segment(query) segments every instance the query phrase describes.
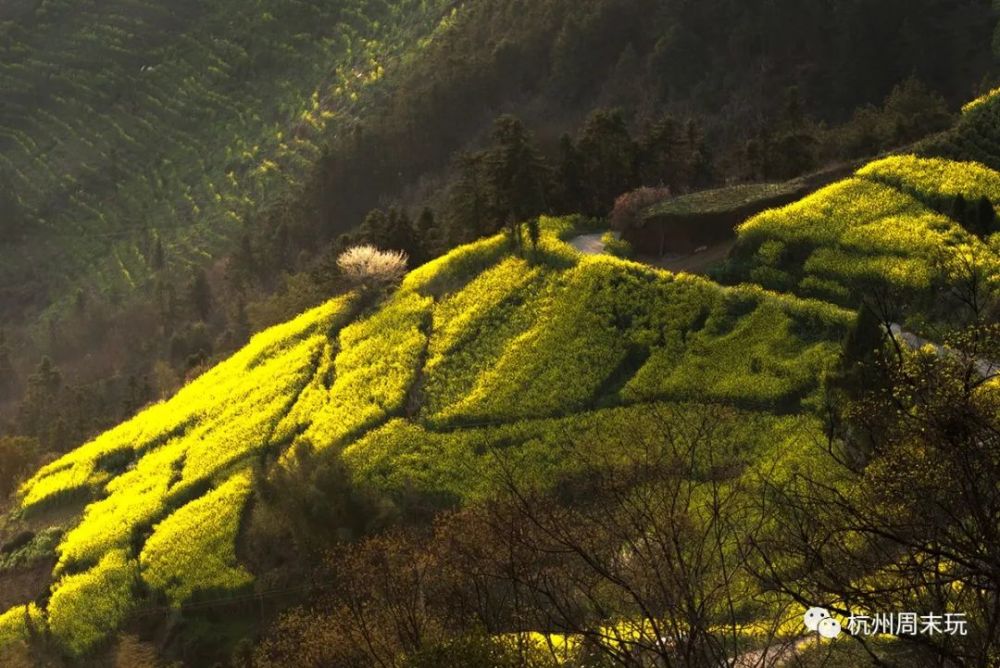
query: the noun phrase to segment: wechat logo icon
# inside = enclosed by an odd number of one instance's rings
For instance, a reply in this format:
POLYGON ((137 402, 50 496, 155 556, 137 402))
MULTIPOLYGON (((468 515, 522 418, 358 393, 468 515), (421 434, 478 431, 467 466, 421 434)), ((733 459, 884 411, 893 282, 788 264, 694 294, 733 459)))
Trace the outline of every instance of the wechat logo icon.
POLYGON ((826 609, 818 607, 813 607, 808 609, 804 615, 804 624, 809 631, 818 632, 823 638, 832 639, 838 637, 842 631, 842 627, 840 622, 832 617, 826 609))

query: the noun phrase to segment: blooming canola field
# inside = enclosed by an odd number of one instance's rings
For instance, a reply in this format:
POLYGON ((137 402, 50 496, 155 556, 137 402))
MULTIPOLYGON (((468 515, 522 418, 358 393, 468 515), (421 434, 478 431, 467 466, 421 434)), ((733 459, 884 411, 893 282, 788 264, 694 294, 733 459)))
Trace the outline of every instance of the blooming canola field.
MULTIPOLYGON (((41 468, 20 488, 17 512, 39 524, 58 521, 68 527, 55 549, 51 591, 43 601, 23 601, 0 616, 0 645, 47 632, 72 656, 85 655, 134 615, 163 602, 177 610, 202 597, 234 596, 254 588, 254 574, 239 559, 240 528, 262 467, 303 446, 322 456, 342 456, 355 481, 391 498, 417 491, 462 502, 490 493, 490 451, 500 447, 517 459, 519 472, 540 484, 575 465, 573 453, 588 447, 614 456, 614 444, 630 429, 656 428, 649 416, 660 406, 722 405, 745 416, 736 438, 749 464, 793 456, 818 432, 823 378, 835 364, 863 293, 876 289, 895 291, 919 310, 921 296, 951 282, 972 257, 991 286, 1000 272, 998 232, 972 232, 933 204, 956 198, 1000 204, 1000 175, 986 164, 938 156, 903 155, 878 160, 847 179, 786 207, 762 213, 741 225, 724 286, 701 276, 671 273, 607 255, 580 255, 565 241, 579 232, 576 220, 544 218, 539 246, 516 254, 502 234, 468 244, 411 272, 391 295, 348 293, 255 336, 245 348, 181 389, 179 393, 41 468)), ((965 114, 992 119, 996 102, 985 101, 965 114)))

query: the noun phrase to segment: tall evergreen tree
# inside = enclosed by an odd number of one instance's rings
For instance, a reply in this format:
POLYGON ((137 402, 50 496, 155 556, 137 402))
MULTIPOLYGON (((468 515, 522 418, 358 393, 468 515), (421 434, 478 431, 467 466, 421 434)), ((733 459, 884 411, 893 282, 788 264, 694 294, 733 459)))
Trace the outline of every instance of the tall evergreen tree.
POLYGON ((585 179, 585 169, 582 156, 572 138, 567 134, 563 134, 560 139, 559 150, 559 160, 556 172, 556 183, 555 204, 557 213, 566 214, 578 212, 585 209, 593 195, 587 190, 585 179))
POLYGON ((360 229, 361 234, 367 242, 377 246, 381 245, 388 234, 389 224, 388 217, 385 212, 380 209, 373 209, 367 214, 362 222, 360 229))
POLYGON ((673 192, 682 192, 687 186, 686 177, 687 165, 690 161, 680 124, 671 116, 666 115, 650 126, 643 134, 638 145, 638 154, 637 167, 640 185, 652 187, 668 186, 673 192))
POLYGON ((494 146, 488 155, 487 164, 491 197, 491 212, 499 226, 506 228, 514 241, 518 244, 520 227, 525 221, 544 212, 546 204, 545 184, 547 180, 547 169, 523 123, 516 117, 507 115, 496 119, 493 134, 494 146))
POLYGON ((406 252, 411 257, 419 253, 416 236, 412 221, 406 211, 392 206, 387 215, 387 223, 385 236, 381 244, 375 244, 384 249, 399 250, 406 252))
POLYGON ((58 411, 58 395, 62 385, 61 374, 49 357, 45 356, 41 360, 34 373, 28 377, 26 391, 18 410, 18 425, 22 433, 37 437, 47 445, 52 445, 52 429, 55 424, 58 411))
POLYGON ((490 197, 488 189, 488 181, 485 171, 487 157, 485 152, 461 153, 456 159, 457 175, 449 190, 448 197, 448 226, 449 244, 455 245, 469 241, 483 235, 495 233, 496 228, 488 215, 490 197))
POLYGON ((598 110, 590 116, 582 130, 578 146, 582 155, 585 179, 591 198, 586 207, 586 213, 593 216, 604 216, 609 212, 618 196, 634 188, 636 183, 635 174, 636 146, 632 139, 620 110, 598 110))
POLYGON ((240 243, 233 255, 227 268, 227 280, 236 292, 241 293, 248 287, 254 283, 258 270, 258 264, 250 234, 244 233, 240 239, 240 243))
POLYGON ((422 211, 415 224, 415 231, 419 248, 419 253, 413 259, 413 264, 421 264, 428 261, 436 255, 440 241, 434 213, 429 207, 425 207, 422 211))

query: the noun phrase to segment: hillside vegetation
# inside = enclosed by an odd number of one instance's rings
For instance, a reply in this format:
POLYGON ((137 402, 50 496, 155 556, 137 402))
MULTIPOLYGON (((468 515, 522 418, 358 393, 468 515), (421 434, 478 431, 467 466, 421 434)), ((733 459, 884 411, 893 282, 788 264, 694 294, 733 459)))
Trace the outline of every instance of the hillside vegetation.
MULTIPOLYGON (((70 663, 107 660, 133 637, 154 638, 166 657, 276 665, 521 665, 536 650, 546 656, 535 665, 589 665, 594 647, 630 666, 638 646, 661 658, 683 648, 695 667, 786 642, 797 653, 803 602, 877 611, 877 604, 968 605, 973 633, 967 645, 929 647, 967 659, 1000 641, 988 606, 1000 553, 963 520, 982 489, 996 491, 997 380, 945 372, 965 359, 937 347, 892 353, 915 392, 893 394, 892 377, 864 378, 891 322, 930 338, 938 324, 964 318, 981 329, 945 343, 975 360, 1000 354, 977 346, 997 333, 991 319, 1000 280, 1000 96, 989 94, 966 106, 954 127, 901 153, 884 156, 792 204, 760 213, 739 225, 733 254, 713 278, 664 271, 608 255, 582 255, 567 241, 600 225, 581 215, 522 215, 547 171, 522 123, 506 116, 497 124, 500 145, 468 158, 454 189, 479 205, 479 176, 492 177, 491 218, 464 211, 491 230, 456 225, 455 238, 481 236, 415 268, 389 288, 359 282, 286 322, 263 330, 218 365, 198 367, 198 346, 173 339, 198 372, 168 399, 144 404, 135 416, 30 471, 4 520, 0 578, 43 568, 51 577, 31 593, 0 588, 0 661, 24 651, 70 663), (845 409, 858 385, 873 390, 892 416, 932 416, 911 432, 845 409), (951 496, 938 532, 958 546, 943 558, 926 544, 921 506, 951 496), (868 524, 842 529, 840 510, 858 506, 902 524, 903 545, 868 524), (474 654, 483 648, 501 654, 515 647, 521 663, 474 654), (960 412, 939 418, 921 392, 960 412), (957 483, 952 458, 972 452, 957 483)), ((485 21, 505 9, 519 27, 536 16, 516 3, 462 5, 449 14, 436 2, 342 4, 258 2, 250 13, 229 2, 180 3, 170 15, 134 0, 101 3, 46 2, 0 8, 0 79, 13 93, 0 115, 0 176, 10 187, 4 286, 28 284, 35 266, 59 266, 52 293, 86 275, 101 292, 136 287, 154 275, 165 253, 186 272, 232 241, 242 219, 286 187, 307 187, 311 219, 300 230, 331 229, 329 219, 438 166, 440 148, 328 209, 322 203, 391 161, 366 149, 427 141, 393 111, 374 129, 337 133, 374 98, 391 63, 406 61, 417 79, 448 48, 498 42, 486 60, 446 70, 466 87, 429 87, 423 115, 471 95, 489 72, 532 60, 530 46, 553 41, 542 21, 519 40, 503 41, 485 21), (103 73, 82 66, 89 54, 115 64, 103 73), (35 39, 51 42, 51 61, 36 58, 35 39), (323 153, 324 137, 346 153, 323 153)), ((659 39, 641 27, 650 4, 587 2, 551 47, 551 71, 521 80, 525 99, 550 77, 569 101, 618 96, 612 72, 665 62, 692 46, 680 28, 659 39), (580 53, 592 54, 607 86, 595 92, 580 53), (625 34, 601 42, 601 20, 615 18, 625 34)), ((633 160, 640 150, 620 113, 594 114, 577 143, 590 147, 591 173, 621 166, 621 180, 597 177, 586 203, 572 200, 572 159, 560 163, 564 206, 607 208, 620 184, 639 185, 633 160)), ((787 185, 739 186, 670 200, 663 207, 734 210, 747 200, 789 193, 787 185)), ((685 4, 676 23, 710 35, 724 29, 713 17, 754 13, 745 3, 685 4)), ((40 404, 34 420, 49 429, 60 378, 47 359, 27 383, 40 404)), ((361 236, 407 230, 416 244, 410 219, 394 210, 369 216, 361 236)), ((838 19, 830 40, 846 49, 860 18, 833 3, 816 14, 838 19)), ((204 336, 212 297, 205 275, 192 270, 190 300, 204 336)), ((706 157, 693 126, 664 121, 669 140, 685 135, 692 162, 706 157)), ((250 283, 270 218, 241 242, 250 283)), ((671 70, 670 90, 699 90, 702 103, 722 95, 671 70)), ((735 32, 745 40, 779 20, 776 9, 735 32)), ((858 2, 884 23, 908 5, 858 2)), ((560 21, 577 6, 554 1, 537 5, 560 21)), ((453 145, 474 134, 471 117, 448 138, 453 145)), ((777 52, 809 47, 785 31, 777 52)), ((934 34, 933 26, 914 20, 907 35, 934 34)), ((960 2, 963 22, 987 10, 960 2)), ((940 78, 947 66, 919 59, 940 78)), ((400 91, 425 90, 404 77, 400 91)), ((854 69, 865 59, 840 55, 854 69)))
POLYGON ((240 348, 253 333, 290 318, 343 288, 332 259, 354 242, 407 251, 416 265, 503 227, 502 213, 494 202, 490 124, 512 112, 522 119, 536 172, 536 204, 529 213, 606 215, 620 194, 640 186, 667 186, 673 194, 747 180, 784 181, 841 160, 874 154, 947 127, 959 104, 988 85, 995 9, 980 0, 823 2, 805 7, 790 1, 659 3, 646 0, 505 0, 498 2, 230 2, 18 2, 0 8, 0 76, 9 99, 0 120, 0 432, 35 440, 24 463, 29 468, 134 415, 142 405, 172 395, 182 384, 240 348))
POLYGON ((821 190, 792 205, 762 213, 738 227, 738 242, 730 262, 731 279, 749 280, 769 288, 849 306, 856 305, 863 294, 892 294, 895 300, 925 314, 948 308, 941 300, 942 292, 980 277, 988 292, 996 288, 1000 270, 996 208, 1000 202, 1000 173, 978 162, 901 155, 878 160, 859 170, 855 176, 821 190))
POLYGON ((199 266, 233 245, 250 213, 282 196, 305 178, 331 138, 370 103, 369 89, 405 54, 429 38, 442 16, 445 2, 253 2, 110 2, 55 0, 30 8, 14 4, 0 11, 0 81, 5 95, 0 117, 0 232, 6 241, 0 251, 0 314, 10 317, 27 304, 45 306, 78 290, 125 294, 146 284, 166 260, 179 269, 199 266))
MULTIPOLYGON (((337 447, 358 483, 392 496, 416 491, 462 499, 490 493, 480 467, 489 465, 488 444, 502 442, 541 483, 572 463, 550 458, 556 444, 573 436, 598 448, 612 424, 641 423, 645 406, 666 401, 712 401, 750 410, 773 407, 786 414, 799 414, 817 390, 817 379, 834 356, 852 315, 835 307, 745 288, 721 288, 701 278, 672 275, 608 257, 580 257, 548 231, 539 250, 523 259, 510 254, 504 237, 489 238, 459 249, 409 275, 400 290, 373 309, 359 309, 357 296, 342 297, 255 337, 249 346, 162 403, 43 468, 22 487, 21 511, 29 518, 62 508, 81 508, 58 547, 52 590, 42 613, 29 618, 71 654, 84 653, 130 616, 162 598, 174 606, 250 587, 253 577, 237 562, 235 540, 250 488, 248 478, 260 457, 278 457, 305 442, 320 452, 337 447), (107 605, 91 605, 98 594, 107 605)), ((748 432, 748 447, 772 447, 773 430, 795 430, 777 418, 748 432)), ((8 640, 26 632, 11 621, 22 618, 16 611, 9 616, 8 640)), ((571 233, 567 223, 553 219, 547 227, 571 233)))
MULTIPOLYGON (((398 290, 385 296, 360 288, 255 336, 248 346, 162 402, 44 467, 21 486, 18 515, 33 526, 62 529, 50 592, 5 613, 0 624, 6 644, 28 637, 48 636, 69 656, 85 655, 142 610, 176 609, 253 590, 255 576, 239 559, 238 539, 256 478, 273 465, 302 455, 342 457, 351 483, 406 511, 417 497, 448 504, 488 498, 498 491, 491 473, 498 448, 516 460, 521 479, 541 488, 564 477, 595 453, 615 459, 621 433, 655 427, 658 409, 713 404, 744 412, 740 455, 749 471, 769 457, 804 457, 808 443, 818 435, 824 377, 833 370, 856 315, 850 309, 866 293, 893 290, 912 313, 934 318, 933 288, 961 285, 961 270, 974 261, 992 292, 999 264, 993 228, 973 230, 936 209, 956 201, 1000 203, 1000 174, 981 164, 912 156, 895 156, 872 162, 850 177, 789 206, 761 214, 742 225, 729 275, 742 271, 754 285, 721 286, 699 276, 675 275, 609 256, 581 256, 562 240, 578 234, 577 218, 544 218, 540 243, 517 254, 504 234, 465 245, 407 275, 398 290)), ((988 117, 996 102, 986 102, 972 112, 988 117)))

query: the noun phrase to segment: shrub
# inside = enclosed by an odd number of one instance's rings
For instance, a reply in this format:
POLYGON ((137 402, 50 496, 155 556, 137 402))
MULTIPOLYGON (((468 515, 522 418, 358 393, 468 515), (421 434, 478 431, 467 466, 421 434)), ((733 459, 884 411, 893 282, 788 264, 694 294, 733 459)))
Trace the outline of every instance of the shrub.
POLYGON ((392 285, 401 281, 406 272, 408 257, 406 253, 401 251, 383 251, 371 245, 362 245, 350 248, 342 253, 337 260, 337 265, 344 277, 356 285, 368 288, 392 285))
POLYGON ((670 197, 670 188, 662 187, 656 188, 644 187, 618 196, 611 214, 611 227, 618 231, 625 231, 638 226, 641 220, 641 215, 644 210, 670 197))
POLYGON ((20 642, 27 642, 36 634, 43 632, 46 626, 44 613, 33 603, 16 606, 8 610, 0 616, 0 649, 6 649, 15 645, 20 642))
POLYGON ((602 237, 602 241, 606 252, 614 256, 625 259, 631 258, 634 254, 634 250, 631 244, 626 240, 621 238, 613 232, 608 231, 602 237))

